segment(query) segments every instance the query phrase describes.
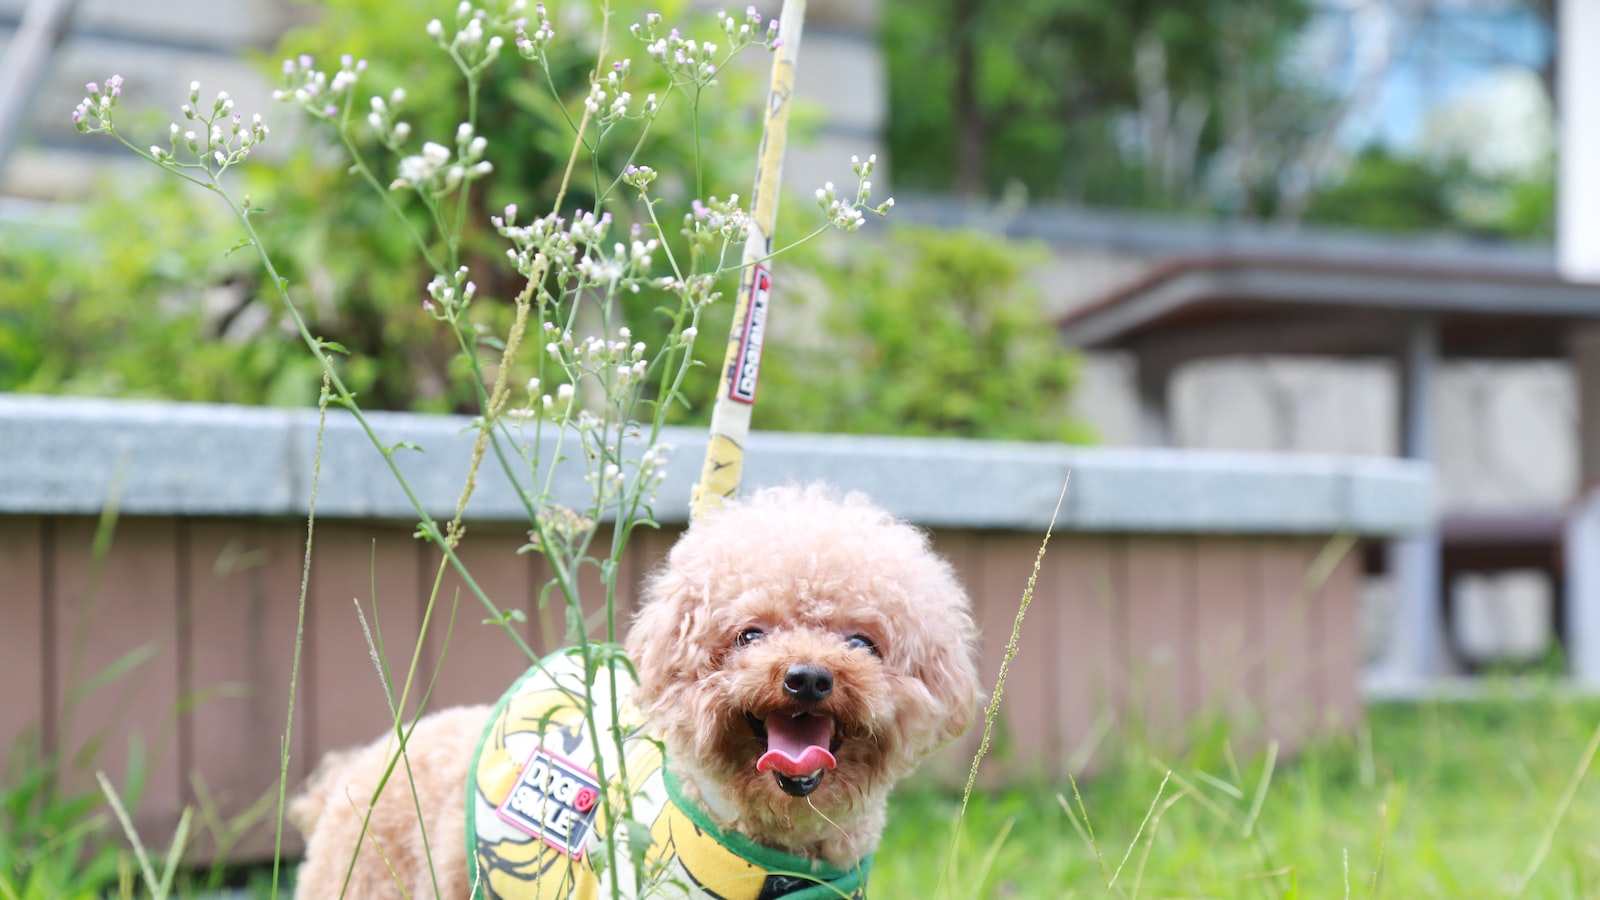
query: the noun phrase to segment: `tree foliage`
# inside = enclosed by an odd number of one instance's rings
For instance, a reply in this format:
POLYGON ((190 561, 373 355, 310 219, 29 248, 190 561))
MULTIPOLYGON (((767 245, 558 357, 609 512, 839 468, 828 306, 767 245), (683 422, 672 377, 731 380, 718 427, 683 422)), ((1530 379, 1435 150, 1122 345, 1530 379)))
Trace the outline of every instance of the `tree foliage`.
MULTIPOLYGON (((1181 4, 1142 0, 1016 0, 1004 4, 971 0, 887 0, 883 36, 889 71, 889 147, 897 186, 980 197, 1015 194, 1092 206, 1172 211, 1293 223, 1303 220, 1388 230, 1457 229, 1501 235, 1538 236, 1550 233, 1550 173, 1487 177, 1456 160, 1436 160, 1387 148, 1365 149, 1349 160, 1338 134, 1347 117, 1374 95, 1409 36, 1445 34, 1447 17, 1471 12, 1432 4, 1391 4, 1387 11, 1399 29, 1382 52, 1350 54, 1375 59, 1339 97, 1332 74, 1314 69, 1303 57, 1307 30, 1321 13, 1310 0, 1201 0, 1181 4)), ((1526 15, 1551 27, 1554 5, 1550 0, 1521 0, 1526 15)), ((1539 65, 1538 75, 1548 90, 1554 71, 1553 53, 1539 65)), ((1507 54, 1484 65, 1527 65, 1507 54)), ((1471 48, 1461 53, 1493 53, 1493 48, 1471 48)))
POLYGON ((1143 0, 1107 4, 1098 0, 1018 0, 1004 4, 971 0, 891 0, 886 4, 883 37, 890 72, 889 141, 897 183, 935 191, 955 186, 968 195, 996 193, 1018 183, 1035 196, 1095 205, 1159 208, 1236 208, 1242 212, 1270 213, 1296 160, 1315 142, 1331 99, 1296 78, 1284 62, 1310 12, 1306 0, 1209 0, 1180 4, 1143 0))

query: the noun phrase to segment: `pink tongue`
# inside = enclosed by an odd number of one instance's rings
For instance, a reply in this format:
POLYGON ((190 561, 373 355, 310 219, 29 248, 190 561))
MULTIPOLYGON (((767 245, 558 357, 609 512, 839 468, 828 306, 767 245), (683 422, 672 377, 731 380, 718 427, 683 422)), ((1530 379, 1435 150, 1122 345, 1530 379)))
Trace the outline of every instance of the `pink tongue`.
POLYGON ((832 718, 802 713, 798 716, 773 715, 765 721, 769 749, 757 761, 757 771, 775 770, 788 777, 801 777, 823 769, 834 769, 837 764, 833 754, 826 748, 831 738, 832 718))

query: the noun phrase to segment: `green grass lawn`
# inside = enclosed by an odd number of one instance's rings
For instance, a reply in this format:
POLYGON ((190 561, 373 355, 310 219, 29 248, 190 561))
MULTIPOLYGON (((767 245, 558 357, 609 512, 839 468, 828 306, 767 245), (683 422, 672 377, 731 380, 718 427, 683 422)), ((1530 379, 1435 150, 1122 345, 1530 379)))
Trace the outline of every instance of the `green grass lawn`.
MULTIPOLYGON (((1070 784, 1042 784, 976 795, 966 813, 952 854, 952 826, 960 797, 907 783, 892 802, 889 830, 874 862, 869 895, 876 900, 1105 897, 1436 898, 1600 898, 1600 773, 1587 771, 1600 714, 1600 700, 1544 695, 1530 698, 1374 706, 1358 734, 1322 743, 1293 760, 1233 759, 1225 734, 1204 735, 1183 756, 1166 759, 1139 749, 1123 749, 1111 768, 1081 785, 1081 808, 1070 784)), ((266 897, 266 871, 250 865, 226 880, 246 889, 231 896, 266 897)), ((209 873, 189 872, 179 878, 178 897, 219 897, 201 888, 209 873)), ((985 765, 1005 766, 1003 753, 985 765)))
POLYGON ((1224 737, 1205 737, 1180 758, 1162 759, 1141 750, 1124 750, 1110 770, 1081 785, 1082 811, 1069 784, 1044 784, 975 796, 963 821, 951 872, 945 872, 959 798, 928 790, 902 790, 892 805, 889 830, 873 865, 874 898, 1240 897, 1600 898, 1600 784, 1591 776, 1572 787, 1593 749, 1589 744, 1600 721, 1600 701, 1543 696, 1534 699, 1375 705, 1360 734, 1328 742, 1269 769, 1263 756, 1232 762, 1224 737))

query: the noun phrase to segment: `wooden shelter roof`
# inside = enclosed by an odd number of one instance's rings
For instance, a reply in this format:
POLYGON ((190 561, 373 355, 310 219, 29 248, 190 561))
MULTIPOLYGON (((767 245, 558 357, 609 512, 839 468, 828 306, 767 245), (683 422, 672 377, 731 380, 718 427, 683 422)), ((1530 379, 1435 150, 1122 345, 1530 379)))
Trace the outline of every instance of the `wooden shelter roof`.
POLYGON ((1247 353, 1274 353, 1348 356, 1393 354, 1403 339, 1405 322, 1424 315, 1436 318, 1442 356, 1516 359, 1558 357, 1566 353, 1566 334, 1575 325, 1600 322, 1600 286, 1563 281, 1551 268, 1501 264, 1491 258, 1479 263, 1369 259, 1223 252, 1169 259, 1137 280, 1063 316, 1057 325, 1066 344, 1088 348, 1133 350, 1173 362, 1205 356, 1247 353))

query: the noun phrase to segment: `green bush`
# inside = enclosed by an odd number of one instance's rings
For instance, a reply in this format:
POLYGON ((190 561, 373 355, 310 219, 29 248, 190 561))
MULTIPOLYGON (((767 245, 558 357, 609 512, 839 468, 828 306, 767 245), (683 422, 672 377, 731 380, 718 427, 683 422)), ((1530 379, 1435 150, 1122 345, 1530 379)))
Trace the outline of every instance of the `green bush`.
POLYGON ((1436 160, 1399 152, 1377 143, 1361 149, 1340 180, 1320 189, 1312 198, 1306 213, 1306 221, 1322 224, 1349 226, 1378 231, 1401 232, 1458 229, 1489 236, 1517 239, 1550 239, 1553 235, 1555 200, 1553 165, 1521 176, 1487 175, 1473 169, 1467 160, 1459 158, 1436 160))
POLYGON ((755 424, 768 429, 957 436, 980 438, 1082 442, 1090 438, 1087 428, 1072 416, 1069 405, 1078 374, 1078 357, 1064 350, 1045 318, 1028 270, 1042 261, 1046 251, 975 232, 896 226, 878 247, 830 261, 822 251, 790 264, 820 281, 819 333, 784 333, 784 324, 774 324, 762 381, 771 401, 756 407, 755 424))
POLYGON ((14 227, 0 230, 0 391, 141 397, 256 404, 302 403, 314 394, 317 366, 287 334, 273 327, 277 315, 250 325, 248 311, 256 277, 244 262, 226 256, 233 232, 212 208, 175 194, 175 186, 136 187, 98 192, 96 201, 84 208, 79 228, 70 233, 14 227))

